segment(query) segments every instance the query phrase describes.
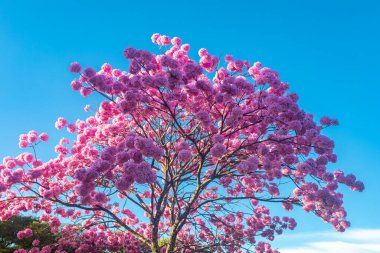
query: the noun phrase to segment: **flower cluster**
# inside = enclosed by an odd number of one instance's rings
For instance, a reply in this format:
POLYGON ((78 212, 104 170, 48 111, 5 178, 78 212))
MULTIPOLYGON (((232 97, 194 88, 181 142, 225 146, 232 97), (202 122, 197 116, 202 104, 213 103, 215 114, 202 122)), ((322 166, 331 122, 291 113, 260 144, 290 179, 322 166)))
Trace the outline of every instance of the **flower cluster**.
POLYGON ((33 232, 30 228, 26 228, 28 229, 25 229, 21 231, 20 230, 17 234, 17 238, 20 239, 28 238, 32 236, 33 236, 33 232))
POLYGON ((25 148, 36 143, 39 140, 46 142, 49 140, 49 137, 47 133, 42 133, 38 135, 38 134, 36 131, 32 130, 27 133, 29 134, 21 134, 19 137, 19 147, 21 148, 25 148))

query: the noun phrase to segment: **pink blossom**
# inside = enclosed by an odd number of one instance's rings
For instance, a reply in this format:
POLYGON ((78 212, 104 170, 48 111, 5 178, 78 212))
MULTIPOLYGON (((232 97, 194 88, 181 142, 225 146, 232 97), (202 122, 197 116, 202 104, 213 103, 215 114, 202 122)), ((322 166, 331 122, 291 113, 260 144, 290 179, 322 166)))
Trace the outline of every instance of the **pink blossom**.
POLYGON ((130 159, 130 157, 127 151, 122 151, 118 153, 117 154, 116 159, 119 164, 122 164, 126 162, 130 159))
POLYGON ((76 127, 75 124, 69 124, 67 127, 68 132, 73 133, 76 131, 76 127))
POLYGON ((25 134, 22 134, 19 136, 19 140, 22 141, 22 140, 26 141, 28 138, 29 137, 25 134))
POLYGON ((44 142, 46 142, 50 139, 49 138, 48 134, 44 132, 45 133, 41 133, 39 136, 39 139, 44 142))
POLYGON ((180 151, 179 151, 178 155, 178 159, 183 162, 187 162, 192 158, 192 154, 191 151, 184 149, 180 151))
POLYGON ((169 45, 171 42, 170 38, 168 36, 164 35, 163 35, 161 36, 160 36, 159 40, 160 40, 159 42, 163 45, 169 45))
POLYGON ((176 37, 174 37, 171 39, 171 43, 176 46, 180 46, 182 42, 180 38, 176 37))
POLYGON ((42 170, 40 169, 30 169, 28 172, 28 174, 31 179, 35 179, 39 178, 42 174, 42 170))
POLYGON ((101 68, 104 72, 109 73, 113 72, 112 71, 112 66, 108 63, 104 63, 101 68))
POLYGON ((212 141, 215 143, 223 143, 223 142, 225 139, 222 135, 218 134, 217 134, 213 136, 212 141))
POLYGON ((27 136, 28 136, 28 141, 29 143, 33 143, 37 141, 38 139, 38 134, 37 132, 32 130, 31 132, 30 130, 27 136))
POLYGON ((208 55, 208 53, 206 49, 205 48, 201 48, 200 50, 199 48, 198 54, 200 57, 208 55))
POLYGON ((231 55, 225 55, 224 60, 227 62, 232 62, 233 60, 233 56, 231 55))
POLYGON ((112 75, 117 78, 118 77, 120 77, 122 73, 119 69, 116 69, 112 70, 112 75))
POLYGON ((82 87, 80 90, 81 95, 85 97, 89 96, 91 94, 92 90, 92 88, 88 87, 82 87))
POLYGON ((69 68, 70 72, 74 73, 78 73, 80 72, 82 68, 78 62, 74 62, 72 63, 71 63, 69 68))
POLYGON ((96 75, 96 71, 92 68, 89 67, 89 68, 84 69, 83 74, 82 72, 83 77, 87 78, 88 79, 89 79, 95 76, 96 75))
POLYGON ((33 231, 31 229, 27 228, 28 229, 25 229, 21 231, 20 230, 17 234, 17 238, 20 239, 28 238, 32 236, 33 236, 33 231))
POLYGON ((131 59, 137 56, 137 50, 131 47, 129 47, 124 50, 124 54, 125 58, 130 59, 131 59))
POLYGON ((160 34, 156 33, 152 35, 151 39, 153 43, 157 43, 158 39, 160 38, 160 34))
POLYGON ((35 168, 41 166, 43 164, 42 161, 38 160, 35 159, 32 163, 32 166, 35 168))
POLYGON ((105 193, 101 192, 97 192, 94 197, 95 201, 102 203, 103 203, 107 202, 108 198, 105 193))
POLYGON ((19 147, 21 148, 25 148, 28 147, 29 144, 28 141, 21 140, 19 143, 19 147))
POLYGON ((84 108, 85 111, 88 112, 89 112, 90 106, 91 105, 86 105, 84 108))
POLYGON ((133 180, 131 177, 124 177, 119 179, 115 182, 115 186, 118 190, 123 191, 128 190, 133 180))
POLYGON ((176 147, 175 147, 177 151, 180 151, 186 149, 184 150, 188 150, 190 148, 189 144, 185 141, 181 141, 177 143, 176 142, 176 147))
POLYGON ((211 149, 211 154, 213 157, 217 157, 218 158, 222 156, 226 151, 226 149, 224 145, 220 143, 216 143, 211 149))
POLYGON ((333 119, 325 116, 320 119, 320 123, 323 125, 328 126, 332 125, 335 126, 339 125, 338 121, 335 119, 333 119))
POLYGON ((121 112, 126 113, 132 112, 135 108, 137 103, 136 102, 136 101, 131 100, 127 101, 129 100, 123 100, 117 104, 117 107, 121 112))
POLYGON ((13 159, 8 159, 10 160, 6 161, 5 166, 6 164, 6 168, 11 169, 15 168, 17 164, 16 163, 13 159))
POLYGON ((55 126, 57 129, 61 129, 65 127, 67 123, 67 120, 62 117, 59 117, 56 122, 55 125, 55 126))
POLYGON ((13 252, 15 253, 26 253, 28 252, 24 249, 18 249, 13 252))
POLYGON ((7 189, 6 185, 4 183, 0 182, 0 192, 5 192, 7 189))
POLYGON ((183 67, 183 69, 185 73, 186 78, 191 79, 195 79, 200 75, 201 75, 203 71, 202 67, 196 64, 192 63, 186 63, 183 67))
POLYGON ((25 159, 23 160, 27 163, 29 163, 33 162, 34 158, 34 156, 32 154, 28 153, 26 153, 23 158, 25 159))
POLYGON ((77 91, 81 89, 82 88, 82 84, 81 82, 77 80, 73 80, 71 83, 71 88, 75 91, 77 91))

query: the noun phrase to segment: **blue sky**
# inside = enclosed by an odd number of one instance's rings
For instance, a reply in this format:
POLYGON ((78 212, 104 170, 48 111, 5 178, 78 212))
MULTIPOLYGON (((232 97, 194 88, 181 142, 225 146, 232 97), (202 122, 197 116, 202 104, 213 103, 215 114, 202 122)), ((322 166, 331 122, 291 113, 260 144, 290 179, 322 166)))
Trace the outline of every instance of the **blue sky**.
MULTIPOLYGON (((54 122, 60 115, 72 120, 87 117, 82 108, 87 104, 96 104, 99 99, 81 97, 70 89, 69 84, 73 77, 67 70, 70 62, 78 61, 85 66, 100 67, 105 61, 118 68, 124 68, 128 65, 122 54, 124 47, 131 46, 153 50, 157 48, 150 42, 150 37, 154 32, 181 37, 183 41, 191 44, 194 57, 199 48, 205 47, 214 55, 232 54, 238 58, 261 62, 279 72, 282 80, 290 83, 291 89, 299 94, 301 107, 319 117, 326 115, 339 119, 341 125, 324 132, 336 141, 336 151, 339 161, 331 169, 340 168, 357 175, 367 185, 364 193, 351 192, 344 189, 346 206, 353 229, 380 229, 379 183, 378 178, 380 159, 380 135, 378 131, 380 122, 380 107, 379 103, 380 85, 379 77, 380 61, 380 1, 325 1, 168 1, 21 1, 1 0, 0 5, 0 65, 1 73, 0 86, 1 90, 0 109, 0 157, 18 154, 19 150, 17 145, 18 135, 31 129, 46 131, 52 135, 52 142, 40 147, 40 154, 47 159, 53 155, 52 149, 61 134, 54 129, 54 122)), ((332 228, 319 220, 301 212, 295 212, 299 225, 294 233, 328 232, 332 228)), ((278 240, 277 247, 292 247, 287 240, 278 240)))

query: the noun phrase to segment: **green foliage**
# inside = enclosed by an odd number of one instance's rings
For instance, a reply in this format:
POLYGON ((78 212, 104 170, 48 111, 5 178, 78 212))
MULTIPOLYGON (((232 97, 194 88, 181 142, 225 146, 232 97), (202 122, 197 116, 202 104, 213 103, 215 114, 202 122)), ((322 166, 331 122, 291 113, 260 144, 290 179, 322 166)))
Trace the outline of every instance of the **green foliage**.
POLYGON ((43 246, 51 244, 57 241, 59 237, 55 234, 51 233, 49 225, 47 223, 43 223, 32 217, 26 216, 14 216, 6 221, 0 221, 0 253, 5 253, 12 252, 16 249, 20 248, 29 249, 33 247, 32 242, 36 239, 40 241, 40 245, 38 246, 43 246), (31 228, 33 232, 33 236, 29 238, 19 239, 17 237, 17 233, 22 230, 27 228, 31 228))
POLYGON ((165 239, 161 239, 158 241, 158 245, 161 247, 169 243, 170 242, 170 238, 163 238, 165 239))

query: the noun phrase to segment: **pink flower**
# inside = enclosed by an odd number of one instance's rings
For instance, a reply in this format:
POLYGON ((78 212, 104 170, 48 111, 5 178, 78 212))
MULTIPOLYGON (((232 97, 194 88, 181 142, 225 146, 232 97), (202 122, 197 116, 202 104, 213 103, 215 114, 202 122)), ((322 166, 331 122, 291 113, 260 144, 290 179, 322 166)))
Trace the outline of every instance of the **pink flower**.
POLYGON ((162 36, 160 36, 160 43, 163 45, 169 45, 171 42, 170 38, 168 36, 164 35, 162 36))
POLYGON ((28 138, 29 137, 25 134, 22 134, 19 136, 19 140, 22 141, 22 140, 26 141, 28 138))
POLYGON ((124 52, 124 57, 127 59, 132 59, 137 56, 137 50, 131 47, 129 47, 125 49, 124 52))
POLYGON ((20 239, 28 238, 32 236, 33 236, 33 231, 31 229, 27 228, 28 229, 25 229, 21 231, 20 230, 17 234, 17 238, 20 239))
POLYGON ((159 38, 160 38, 160 34, 156 33, 152 35, 151 38, 152 42, 156 44, 159 38))
POLYGON ((184 64, 183 69, 185 73, 186 78, 191 79, 195 79, 200 75, 202 74, 203 70, 203 69, 200 65, 193 63, 189 63, 191 62, 184 64))
POLYGON ((95 76, 96 75, 96 71, 92 68, 91 67, 84 69, 83 74, 82 72, 83 77, 87 78, 88 79, 89 79, 95 76))
POLYGON ((67 120, 62 117, 59 117, 56 122, 55 125, 55 126, 57 129, 61 129, 65 127, 67 123, 67 120))
POLYGON ((360 181, 356 181, 350 188, 355 191, 357 191, 362 192, 364 189, 365 188, 363 183, 360 181))
POLYGON ((86 105, 84 108, 84 111, 89 112, 90 108, 90 105, 86 105))
POLYGON ((180 46, 182 42, 180 38, 176 37, 173 37, 171 41, 172 44, 176 46, 180 46))
POLYGON ((92 90, 92 88, 90 87, 82 87, 80 90, 81 95, 85 97, 89 96, 91 94, 92 90))
POLYGON ((118 153, 117 152, 116 159, 118 163, 118 164, 122 164, 126 162, 130 159, 130 157, 127 151, 122 151, 118 153))
POLYGON ((208 111, 201 111, 196 114, 196 115, 199 120, 204 126, 208 126, 212 123, 209 115, 207 112, 208 111))
POLYGON ((20 141, 19 142, 19 146, 20 148, 24 148, 28 147, 29 144, 28 141, 22 140, 20 141))
POLYGON ((51 251, 51 247, 49 246, 44 246, 40 252, 41 253, 50 253, 51 251))
POLYGON ((108 198, 106 194, 102 192, 97 192, 94 197, 95 201, 102 203, 104 203, 108 201, 108 198))
POLYGON ((33 143, 37 141, 38 139, 38 133, 35 131, 29 131, 28 136, 28 141, 29 143, 33 143))
POLYGON ((248 174, 254 172, 257 168, 259 162, 257 158, 255 157, 251 157, 246 160, 247 161, 240 162, 238 166, 237 167, 237 171, 241 174, 248 174))
POLYGON ((216 143, 211 149, 210 151, 212 156, 218 158, 222 156, 226 151, 226 149, 224 145, 220 143, 216 143))
POLYGON ((44 132, 45 133, 41 133, 39 136, 40 140, 46 142, 50 139, 49 138, 48 134, 44 132))
POLYGON ((331 126, 331 125, 335 126, 339 125, 339 124, 338 120, 334 119, 324 116, 324 118, 323 116, 320 120, 320 123, 325 126, 331 126))
POLYGON ((180 151, 179 151, 178 155, 178 159, 183 162, 187 162, 192 158, 192 154, 191 151, 184 149, 180 151))
POLYGON ((75 133, 76 129, 76 125, 74 124, 69 124, 67 127, 68 132, 73 133, 75 133))
POLYGON ((73 80, 71 83, 71 88, 75 91, 77 91, 81 89, 82 85, 82 84, 81 82, 77 80, 73 80))
POLYGON ((34 156, 32 154, 28 153, 26 153, 23 158, 25 159, 23 160, 27 163, 29 163, 33 162, 34 158, 34 156))
POLYGON ((233 60, 233 56, 231 55, 225 55, 224 60, 227 62, 232 62, 233 60))
POLYGON ((43 164, 42 161, 38 160, 34 160, 32 164, 33 168, 35 168, 41 166, 43 164))
POLYGON ((128 190, 131 185, 133 182, 133 178, 129 177, 124 177, 119 179, 115 182, 115 186, 118 190, 123 191, 128 190))
POLYGON ((195 84, 198 89, 204 91, 206 93, 208 93, 213 90, 213 89, 212 85, 208 82, 204 80, 197 80, 195 84))
POLYGON ((86 169, 85 168, 82 168, 78 169, 75 173, 75 178, 76 178, 81 181, 84 181, 86 177, 87 173, 86 169))
POLYGON ((3 192, 5 192, 7 189, 6 185, 4 183, 0 182, 0 193, 3 192))
POLYGON ((112 75, 117 78, 118 77, 120 77, 122 73, 119 69, 115 69, 112 71, 112 75))
POLYGON ((135 109, 136 105, 136 102, 132 100, 123 100, 117 104, 117 108, 123 113, 127 113, 131 112, 135 109))
POLYGON ((198 54, 200 57, 205 56, 209 55, 208 54, 208 52, 205 48, 201 48, 200 50, 199 48, 198 54))
POLYGON ((177 143, 176 142, 175 148, 177 151, 184 150, 184 149, 187 150, 190 148, 189 144, 185 141, 181 141, 177 143))
POLYGON ((40 169, 31 169, 28 171, 28 175, 31 179, 35 179, 41 176, 42 174, 42 170, 40 169))
POLYGON ((24 249, 17 249, 19 250, 15 250, 14 253, 26 253, 28 252, 24 249))
POLYGON ((190 50, 190 45, 188 44, 183 44, 181 47, 181 49, 187 52, 190 50))
POLYGON ((162 87, 166 87, 168 84, 168 80, 166 76, 159 74, 160 75, 156 75, 154 81, 154 85, 158 88, 162 87))
POLYGON ((9 159, 5 164, 5 165, 8 169, 12 169, 16 167, 16 163, 13 159, 9 159))
POLYGON ((108 63, 104 63, 101 68, 103 71, 110 74, 112 71, 112 66, 108 63))
POLYGON ((74 62, 70 64, 69 71, 73 73, 79 73, 81 70, 82 69, 79 63, 78 62, 74 62))

